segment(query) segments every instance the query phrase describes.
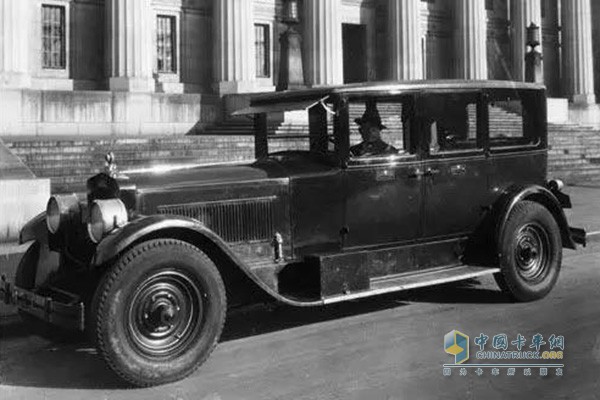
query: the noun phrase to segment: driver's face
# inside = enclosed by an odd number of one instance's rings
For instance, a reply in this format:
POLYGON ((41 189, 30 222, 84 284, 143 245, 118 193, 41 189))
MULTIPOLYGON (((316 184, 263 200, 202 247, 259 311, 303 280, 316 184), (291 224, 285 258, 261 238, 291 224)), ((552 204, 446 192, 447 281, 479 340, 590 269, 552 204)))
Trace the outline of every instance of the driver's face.
POLYGON ((375 125, 370 122, 367 121, 360 125, 359 126, 359 133, 360 133, 363 140, 363 141, 367 141, 375 139, 378 136, 379 130, 375 125))
POLYGON ((369 138, 370 124, 369 122, 365 122, 361 124, 360 124, 358 130, 359 128, 359 133, 360 133, 363 140, 367 140, 369 138))

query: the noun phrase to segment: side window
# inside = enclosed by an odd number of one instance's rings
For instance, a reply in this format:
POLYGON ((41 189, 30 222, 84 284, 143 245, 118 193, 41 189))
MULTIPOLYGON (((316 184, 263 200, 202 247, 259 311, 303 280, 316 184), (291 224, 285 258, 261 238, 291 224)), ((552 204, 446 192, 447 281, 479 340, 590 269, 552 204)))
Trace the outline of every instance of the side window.
POLYGON ((518 98, 510 97, 499 97, 490 100, 488 104, 489 128, 489 144, 491 149, 528 145, 535 145, 539 139, 533 129, 527 129, 532 126, 530 118, 534 116, 529 115, 525 106, 527 103, 518 98))
POLYGON ((477 118, 477 95, 428 95, 420 105, 425 125, 425 136, 429 130, 429 153, 434 154, 482 149, 482 145, 478 139, 477 118))
POLYGON ((405 155, 409 156, 415 154, 415 150, 410 143, 410 129, 411 109, 407 99, 391 98, 379 99, 370 98, 366 99, 351 99, 349 105, 350 127, 350 154, 352 158, 360 158, 395 155, 405 155))

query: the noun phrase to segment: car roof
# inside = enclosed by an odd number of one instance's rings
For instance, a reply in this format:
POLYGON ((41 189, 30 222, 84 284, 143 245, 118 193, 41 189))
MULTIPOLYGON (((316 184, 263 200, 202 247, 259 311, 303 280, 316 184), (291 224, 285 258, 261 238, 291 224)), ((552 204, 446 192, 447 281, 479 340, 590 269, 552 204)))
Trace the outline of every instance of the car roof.
POLYGON ((260 105, 279 102, 287 102, 306 101, 311 98, 317 100, 334 94, 341 95, 389 95, 427 91, 433 92, 440 91, 469 91, 487 89, 532 90, 545 90, 545 86, 541 84, 501 80, 413 80, 409 81, 393 81, 371 82, 303 89, 279 92, 273 92, 254 95, 251 101, 251 105, 260 105))

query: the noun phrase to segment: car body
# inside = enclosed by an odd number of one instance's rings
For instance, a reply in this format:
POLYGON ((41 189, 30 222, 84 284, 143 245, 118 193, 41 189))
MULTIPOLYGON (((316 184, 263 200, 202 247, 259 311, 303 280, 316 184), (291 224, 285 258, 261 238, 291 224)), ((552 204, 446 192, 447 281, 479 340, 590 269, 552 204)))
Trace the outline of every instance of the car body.
POLYGON ((87 329, 112 368, 126 380, 141 386, 177 380, 190 373, 207 358, 217 341, 224 322, 226 304, 243 304, 260 296, 296 306, 314 306, 492 274, 503 289, 517 300, 528 301, 545 296, 557 281, 563 247, 575 249, 577 243, 585 244, 585 231, 569 227, 563 208, 570 207, 570 198, 561 191, 561 182, 548 180, 546 102, 543 85, 502 81, 416 81, 377 83, 320 88, 256 95, 248 108, 235 113, 254 119, 256 161, 252 163, 120 172, 109 155, 105 172, 89 179, 87 196, 67 195, 52 197, 46 212, 24 226, 20 241, 36 241, 21 262, 15 285, 3 284, 6 300, 18 304, 22 312, 65 327, 87 329), (383 135, 399 149, 398 153, 352 158, 348 149, 358 138, 352 118, 361 115, 368 104, 377 107, 387 128, 383 135), (269 117, 299 117, 308 128, 294 136, 269 133, 269 117))

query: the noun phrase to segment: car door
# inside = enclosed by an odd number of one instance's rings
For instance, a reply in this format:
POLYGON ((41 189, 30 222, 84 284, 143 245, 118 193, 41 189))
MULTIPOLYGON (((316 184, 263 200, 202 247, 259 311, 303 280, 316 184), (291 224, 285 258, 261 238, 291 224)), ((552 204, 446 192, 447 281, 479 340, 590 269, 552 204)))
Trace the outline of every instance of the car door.
MULTIPOLYGON (((418 150, 413 114, 414 108, 412 96, 394 99, 368 99, 363 103, 350 103, 350 111, 353 117, 361 115, 365 109, 364 105, 369 104, 377 109, 384 127, 381 134, 382 139, 398 149, 398 154, 375 155, 349 158, 347 167, 344 172, 344 182, 346 199, 344 250, 377 246, 390 246, 417 240, 421 234, 422 166, 421 157, 418 150)), ((350 136, 353 142, 358 142, 359 136, 353 125, 350 136)))
POLYGON ((422 167, 420 158, 415 154, 394 156, 362 158, 351 159, 345 172, 346 201, 345 220, 346 237, 343 243, 345 249, 396 244, 403 242, 416 240, 420 237, 422 185, 421 173, 422 167))
POLYGON ((484 115, 481 97, 478 93, 460 93, 456 94, 431 94, 418 101, 419 112, 427 122, 421 125, 427 145, 424 150, 423 171, 424 196, 423 239, 429 241, 466 237, 479 225, 488 205, 486 167, 487 163, 483 145, 484 115))

